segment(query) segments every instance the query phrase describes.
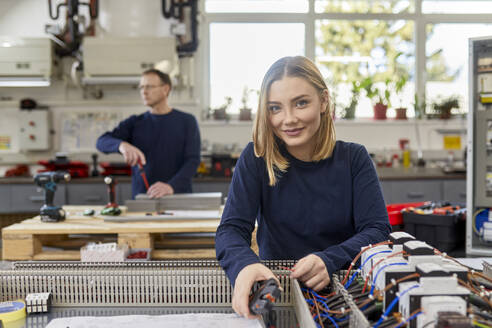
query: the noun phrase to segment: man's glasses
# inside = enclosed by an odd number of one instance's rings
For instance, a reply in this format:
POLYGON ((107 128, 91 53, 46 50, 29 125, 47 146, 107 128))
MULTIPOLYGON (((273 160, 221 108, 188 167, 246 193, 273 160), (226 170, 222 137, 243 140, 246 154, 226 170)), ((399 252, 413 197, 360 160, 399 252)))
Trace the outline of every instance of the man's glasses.
POLYGON ((138 88, 140 91, 147 90, 145 91, 150 90, 151 90, 158 87, 162 86, 165 84, 161 84, 159 85, 139 85, 138 88))

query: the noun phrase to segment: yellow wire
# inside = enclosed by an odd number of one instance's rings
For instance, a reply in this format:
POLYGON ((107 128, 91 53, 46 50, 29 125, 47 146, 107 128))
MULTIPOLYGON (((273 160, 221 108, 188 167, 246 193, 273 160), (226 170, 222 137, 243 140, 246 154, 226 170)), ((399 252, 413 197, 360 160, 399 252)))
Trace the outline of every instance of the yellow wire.
POLYGON ((477 327, 484 328, 491 328, 491 326, 479 323, 480 322, 474 321, 473 320, 473 325, 477 327))

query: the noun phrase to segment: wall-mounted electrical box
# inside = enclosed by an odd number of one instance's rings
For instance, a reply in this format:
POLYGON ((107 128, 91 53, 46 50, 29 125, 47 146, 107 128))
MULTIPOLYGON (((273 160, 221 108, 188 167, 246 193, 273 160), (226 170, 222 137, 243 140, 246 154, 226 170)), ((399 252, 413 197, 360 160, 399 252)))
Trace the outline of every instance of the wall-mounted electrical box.
POLYGON ((139 82, 141 73, 146 70, 152 68, 156 68, 173 76, 177 76, 179 69, 175 37, 135 38, 107 38, 85 37, 83 41, 83 52, 84 74, 82 81, 85 84, 136 84, 139 82))
POLYGON ((52 41, 47 38, 29 38, 7 37, 0 37, 0 86, 20 87, 23 86, 49 86, 53 63, 53 50, 52 41))
POLYGON ((50 141, 49 110, 21 110, 18 117, 20 130, 19 133, 19 149, 25 151, 50 150, 50 141))

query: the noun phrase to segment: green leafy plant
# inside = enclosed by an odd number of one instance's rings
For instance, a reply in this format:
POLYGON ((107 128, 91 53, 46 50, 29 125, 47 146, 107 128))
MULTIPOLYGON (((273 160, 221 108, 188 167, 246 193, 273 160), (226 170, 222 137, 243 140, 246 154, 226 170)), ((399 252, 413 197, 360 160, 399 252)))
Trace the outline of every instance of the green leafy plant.
POLYGON ((414 104, 413 102, 415 117, 416 119, 420 119, 424 118, 426 110, 427 105, 425 101, 425 99, 421 100, 420 99, 417 93, 415 93, 414 96, 414 104))
POLYGON ((402 107, 403 99, 403 91, 406 84, 408 80, 408 75, 404 74, 402 75, 400 75, 398 79, 395 81, 394 86, 395 95, 397 96, 400 104, 399 106, 402 107))
POLYGON ((356 108, 358 104, 360 93, 362 89, 361 84, 359 81, 353 81, 352 84, 352 90, 351 88, 352 96, 350 102, 348 106, 344 108, 344 111, 342 117, 344 119, 353 119, 355 118, 355 114, 356 108))
POLYGON ((384 87, 376 87, 375 83, 371 77, 367 77, 361 82, 361 86, 366 92, 366 96, 371 100, 373 104, 382 104, 387 106, 391 106, 390 97, 391 94, 390 91, 391 80, 388 77, 384 82, 384 87))
POLYGON ((454 108, 460 108, 459 101, 461 99, 457 95, 453 95, 448 97, 436 100, 432 105, 434 111, 438 114, 441 119, 449 119, 451 116, 451 110, 454 108))

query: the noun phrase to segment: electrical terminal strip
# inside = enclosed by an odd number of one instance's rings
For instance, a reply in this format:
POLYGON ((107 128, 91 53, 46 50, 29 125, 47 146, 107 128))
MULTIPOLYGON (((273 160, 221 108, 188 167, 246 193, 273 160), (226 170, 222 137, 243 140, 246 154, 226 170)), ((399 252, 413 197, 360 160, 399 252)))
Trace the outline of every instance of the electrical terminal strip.
POLYGON ((420 309, 422 313, 416 320, 411 322, 410 327, 421 327, 433 321, 437 320, 437 313, 443 311, 451 311, 466 315, 469 294, 469 290, 463 287, 458 284, 458 278, 442 267, 434 263, 425 263, 417 265, 416 269, 420 276, 418 281, 403 282, 399 284, 399 311, 404 318, 409 318, 416 310, 420 309))
POLYGON ((31 293, 26 296, 25 300, 27 313, 42 313, 49 312, 51 306, 52 298, 52 294, 49 292, 45 293, 31 293))
MULTIPOLYGON (((484 273, 475 272, 444 253, 406 233, 399 232, 390 234, 390 241, 360 248, 361 252, 352 262, 348 271, 340 271, 333 274, 332 279, 335 294, 345 297, 346 307, 352 301, 355 305, 355 310, 350 309, 350 327, 408 327, 412 328, 433 327, 485 327, 492 326, 492 265, 484 263, 484 273)), ((335 323, 325 322, 327 327, 335 326, 348 327, 345 322, 339 320, 335 323)), ((335 295, 327 301, 329 306, 340 306, 335 295)), ((341 318, 331 311, 333 318, 341 318)))
POLYGON ((81 262, 118 262, 125 261, 130 251, 127 244, 118 245, 117 243, 100 243, 98 244, 94 243, 90 243, 80 249, 81 262))

